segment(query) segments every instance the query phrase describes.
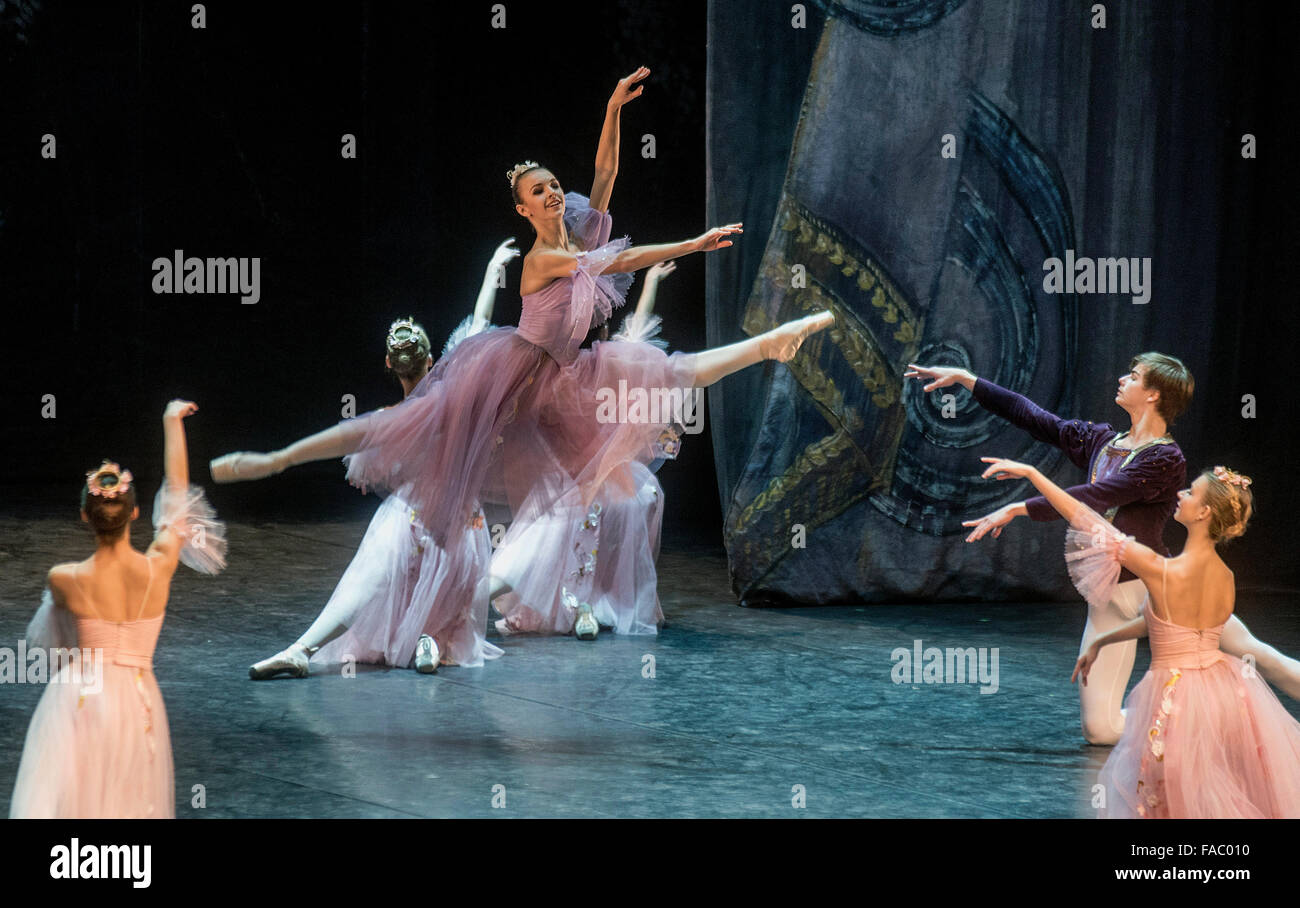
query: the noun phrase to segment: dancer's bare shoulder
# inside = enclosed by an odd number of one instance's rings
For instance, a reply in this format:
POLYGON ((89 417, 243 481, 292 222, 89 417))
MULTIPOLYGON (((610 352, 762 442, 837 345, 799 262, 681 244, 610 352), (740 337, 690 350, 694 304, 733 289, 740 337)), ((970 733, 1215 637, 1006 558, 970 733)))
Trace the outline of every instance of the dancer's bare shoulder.
POLYGON ((75 573, 85 562, 67 562, 58 564, 49 569, 46 580, 46 584, 51 593, 55 605, 62 608, 72 610, 71 602, 77 589, 75 577, 75 573))
POLYGON ((552 248, 534 248, 524 255, 521 277, 520 290, 521 295, 527 295, 540 291, 552 282, 573 272, 577 258, 575 252, 552 248))
POLYGON ((72 583, 72 571, 77 567, 77 563, 69 562, 55 565, 48 570, 46 581, 48 587, 54 595, 56 603, 62 604, 61 599, 65 599, 64 592, 72 583))

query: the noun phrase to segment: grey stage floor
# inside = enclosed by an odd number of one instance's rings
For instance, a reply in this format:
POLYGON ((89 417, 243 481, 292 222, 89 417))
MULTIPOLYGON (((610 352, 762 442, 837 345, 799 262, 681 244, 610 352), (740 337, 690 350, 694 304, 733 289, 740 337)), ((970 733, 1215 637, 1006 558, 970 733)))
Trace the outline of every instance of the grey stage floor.
MULTIPOLYGON (((660 564, 660 595, 670 624, 658 638, 497 638, 506 655, 480 669, 444 668, 435 676, 362 666, 354 679, 335 674, 259 683, 247 680, 246 666, 297 638, 326 599, 365 529, 365 518, 323 523, 231 524, 231 567, 215 579, 179 572, 155 664, 173 734, 178 817, 1089 817, 1090 787, 1109 749, 1085 746, 1079 734, 1076 693, 1068 681, 1083 623, 1081 606, 998 604, 751 610, 735 606, 720 549, 666 545, 660 564), (924 646, 998 648, 998 691, 981 695, 978 684, 894 684, 892 651, 924 646), (202 786, 207 806, 192 807, 193 786, 202 786)), ((90 553, 89 536, 68 520, 0 518, 0 646, 16 646, 52 562, 90 553)), ((5 816, 27 725, 40 688, 0 684, 0 814, 5 816)), ((1242 597, 1238 611, 1258 635, 1292 654, 1300 651, 1300 607, 1292 597, 1242 597)), ((1135 683, 1149 658, 1142 643, 1135 683)))

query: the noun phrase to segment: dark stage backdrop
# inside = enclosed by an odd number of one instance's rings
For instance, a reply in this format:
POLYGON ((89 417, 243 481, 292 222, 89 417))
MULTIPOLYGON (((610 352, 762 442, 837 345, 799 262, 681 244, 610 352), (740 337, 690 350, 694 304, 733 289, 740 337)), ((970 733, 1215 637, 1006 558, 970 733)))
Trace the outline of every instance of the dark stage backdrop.
MULTIPOLYGON (((1073 595, 1061 557, 1064 526, 1017 519, 999 538, 966 545, 960 522, 1033 493, 1028 484, 981 481, 979 455, 1008 456, 1036 463, 1064 485, 1085 479, 1064 457, 991 417, 959 387, 948 402, 901 378, 907 363, 963 365, 1062 414, 1128 425, 1112 396, 1133 354, 1154 349, 1182 357, 1196 376, 1195 400, 1173 429, 1194 472, 1221 462, 1254 475, 1260 508, 1250 533, 1224 553, 1243 587, 1296 587, 1296 404, 1289 380, 1297 322, 1291 277, 1297 253, 1294 139, 1286 108, 1293 104, 1295 15, 1274 19, 1281 7, 1226 3, 1105 3, 1102 21, 1092 3, 1040 0, 835 0, 799 5, 710 0, 708 68, 709 220, 746 222, 746 241, 736 254, 709 261, 709 340, 727 340, 739 323, 750 334, 809 311, 832 308, 838 325, 810 341, 793 362, 731 378, 710 393, 711 417, 733 587, 749 603, 1073 595), (1150 300, 1135 304, 1132 293, 1046 293, 1044 260, 1067 255, 1151 260, 1150 300), (1243 158, 1243 134, 1255 135, 1257 158, 1243 158)), ((1184 534, 1172 521, 1166 540, 1178 550, 1184 534)))
MULTIPOLYGON (((611 205, 615 233, 640 242, 674 242, 704 231, 704 111, 706 8, 703 3, 507 3, 505 29, 493 28, 492 3, 207 3, 205 29, 193 28, 190 3, 52 3, 6 0, 0 9, 0 289, 3 300, 3 504, 76 519, 76 492, 84 471, 107 456, 133 468, 149 489, 161 474, 160 412, 172 396, 192 397, 202 409, 188 424, 196 480, 207 484, 205 460, 230 450, 275 448, 339 420, 345 395, 356 396, 357 413, 396 401, 401 389, 383 373, 384 336, 391 319, 413 314, 438 344, 471 311, 489 253, 510 235, 525 249, 532 236, 513 210, 504 173, 517 161, 535 158, 555 170, 567 187, 587 193, 606 102, 618 79, 644 63, 653 70, 642 96, 624 109, 621 169, 611 205), (152 261, 179 251, 199 257, 260 257, 261 299, 248 305, 233 295, 158 295, 151 290, 152 261), (356 136, 357 158, 341 157, 343 134, 356 136), (45 134, 55 136, 56 158, 41 157, 45 134), (654 135, 654 156, 642 155, 645 135, 654 135)), ((366 516, 378 503, 345 485, 341 464, 322 462, 265 482, 210 489, 221 514, 249 519, 366 516)), ((679 460, 659 470, 668 501, 664 535, 720 544, 721 519, 708 435, 688 438, 679 460)), ((704 260, 694 255, 662 284, 657 307, 673 349, 698 349, 704 344, 704 260)), ((518 261, 497 300, 496 322, 518 322, 518 261)))
MULTIPOLYGON (((1198 374, 1197 402, 1176 430, 1194 466, 1226 461, 1258 476, 1261 517, 1228 558, 1245 583, 1294 585, 1291 361, 1295 197, 1279 92, 1293 84, 1288 23, 1227 5, 1110 4, 1106 31, 1091 30, 1085 4, 900 3, 807 8, 806 29, 791 28, 791 3, 507 3, 507 28, 492 29, 492 4, 206 4, 206 28, 192 28, 191 3, 6 1, 0 11, 0 378, 0 509, 74 517, 81 472, 109 456, 133 468, 148 487, 161 472, 160 411, 171 396, 192 397, 203 409, 188 424, 197 480, 207 459, 234 449, 275 447, 338 420, 347 394, 361 410, 393 402, 400 392, 382 373, 382 335, 393 317, 412 314, 442 338, 471 308, 488 254, 503 238, 528 232, 512 211, 503 172, 528 157, 554 168, 568 187, 586 191, 604 103, 618 78, 643 63, 654 70, 644 95, 625 110, 621 171, 612 206, 616 232, 641 243, 684 239, 712 224, 743 218, 747 234, 732 250, 685 259, 659 293, 666 337, 677 350, 704 346, 707 260, 709 342, 728 343, 804 303, 763 289, 759 264, 801 252, 812 280, 856 318, 852 329, 816 340, 795 367, 754 367, 712 393, 705 427, 659 475, 666 492, 665 540, 720 540, 725 521, 738 592, 754 603, 796 594, 810 601, 1068 592, 1058 558, 1060 528, 1017 525, 999 542, 964 548, 951 524, 1015 494, 972 484, 975 455, 988 449, 1040 458, 1063 480, 1076 474, 1007 433, 975 445, 981 429, 968 403, 951 426, 902 388, 901 363, 924 350, 961 358, 1067 411, 1116 420, 1108 389, 1132 351, 1153 347, 1183 354, 1198 374), (1156 292, 1144 308, 1113 297, 1045 298, 1036 288, 1044 251, 1067 241, 1083 255, 1153 256, 1156 292), (187 255, 261 258, 260 301, 244 306, 235 295, 155 295, 150 263, 179 249, 187 255), (1240 160, 1241 133, 1258 134, 1260 158, 1240 160), (858 264, 829 277, 836 242, 858 264), (789 523, 808 526, 808 547, 790 549, 789 523), (1241 394, 1258 396, 1258 418, 1241 419, 1241 394), (938 158, 943 133, 957 137, 957 159, 938 158), (343 134, 357 136, 357 159, 340 157, 343 134), (776 234, 777 211, 807 223, 776 234), (796 483, 776 483, 791 466, 805 471, 796 483), (57 157, 43 158, 44 135, 55 136, 57 157), (655 157, 641 156, 644 135, 655 136, 655 157)), ((222 514, 248 519, 368 516, 376 502, 348 488, 335 464, 313 464, 271 481, 212 489, 222 514)), ((517 263, 497 301, 497 322, 510 325, 519 313, 517 263)))

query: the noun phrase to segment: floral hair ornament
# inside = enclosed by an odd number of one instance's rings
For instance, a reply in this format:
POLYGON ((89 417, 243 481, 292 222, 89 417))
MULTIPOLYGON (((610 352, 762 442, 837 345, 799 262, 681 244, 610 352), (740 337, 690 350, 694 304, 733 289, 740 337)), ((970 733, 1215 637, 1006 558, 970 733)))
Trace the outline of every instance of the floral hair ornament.
POLYGON ((387 348, 391 351, 396 351, 404 349, 410 346, 421 346, 428 349, 429 343, 425 330, 412 318, 408 317, 393 322, 390 326, 387 338, 387 348))
POLYGON ((123 471, 117 463, 104 460, 100 468, 86 472, 86 481, 89 494, 109 500, 114 499, 127 492, 130 488, 133 477, 129 470, 123 471))
POLYGON ((1220 465, 1213 468, 1213 474, 1215 478, 1222 482, 1236 486, 1242 489, 1248 488, 1252 482, 1251 478, 1220 465))
POLYGON ((514 189, 517 178, 524 173, 533 169, 539 168, 541 165, 534 161, 527 161, 514 165, 506 174, 512 190, 514 189))

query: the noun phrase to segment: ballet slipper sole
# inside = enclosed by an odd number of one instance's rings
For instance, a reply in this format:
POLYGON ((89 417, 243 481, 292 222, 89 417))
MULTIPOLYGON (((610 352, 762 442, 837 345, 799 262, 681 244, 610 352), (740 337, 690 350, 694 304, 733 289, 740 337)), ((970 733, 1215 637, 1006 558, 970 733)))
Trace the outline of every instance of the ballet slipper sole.
POLYGON ((259 669, 255 666, 250 666, 249 671, 249 678, 256 681, 269 680, 281 674, 286 674, 293 678, 303 678, 308 676, 308 672, 294 666, 281 666, 259 669))

